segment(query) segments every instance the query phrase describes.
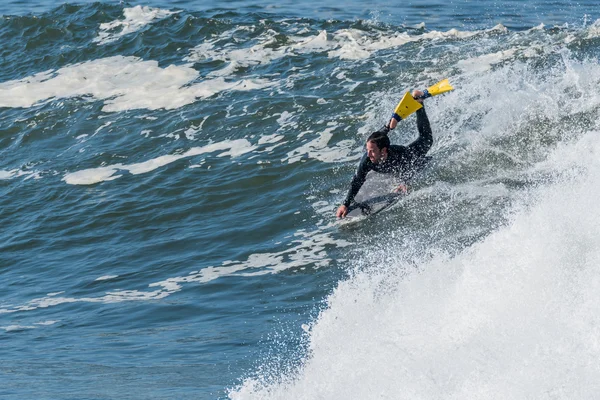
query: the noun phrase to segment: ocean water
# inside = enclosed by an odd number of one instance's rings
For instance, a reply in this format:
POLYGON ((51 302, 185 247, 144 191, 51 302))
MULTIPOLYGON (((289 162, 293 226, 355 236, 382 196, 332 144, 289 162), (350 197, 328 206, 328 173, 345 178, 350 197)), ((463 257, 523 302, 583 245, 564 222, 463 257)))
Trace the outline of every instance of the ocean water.
MULTIPOLYGON (((407 2, 400 6, 382 2, 265 1, 89 2, 9 1, 0 5, 0 343, 0 398, 16 399, 597 399, 600 392, 600 69, 600 2, 580 2, 513 1, 407 2), (425 87, 448 77, 456 90, 425 101, 434 133, 433 160, 411 187, 410 194, 389 211, 357 223, 340 225, 333 214, 345 195, 368 134, 385 123, 398 100, 408 90, 425 87)), ((391 136, 392 143, 409 143, 417 133, 413 116, 402 122, 391 136)))

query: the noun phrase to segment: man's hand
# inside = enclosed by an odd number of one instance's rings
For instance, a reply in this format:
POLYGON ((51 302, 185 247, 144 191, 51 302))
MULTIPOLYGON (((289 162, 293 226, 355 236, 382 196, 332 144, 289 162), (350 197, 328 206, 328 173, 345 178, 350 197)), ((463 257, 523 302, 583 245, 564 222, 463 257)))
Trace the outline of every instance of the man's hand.
POLYGON ((423 103, 423 99, 420 99, 419 97, 424 95, 424 92, 420 90, 414 90, 412 93, 413 98, 418 102, 421 103, 423 103))
POLYGON ((404 184, 400 184, 394 191, 394 193, 401 193, 406 194, 408 191, 408 187, 404 184))
POLYGON ((393 118, 392 117, 388 125, 389 129, 393 129, 397 126, 398 122, 399 121, 395 121, 397 120, 393 118))
POLYGON ((348 211, 348 209, 345 205, 341 205, 338 209, 336 213, 337 218, 343 218, 347 215, 348 211))

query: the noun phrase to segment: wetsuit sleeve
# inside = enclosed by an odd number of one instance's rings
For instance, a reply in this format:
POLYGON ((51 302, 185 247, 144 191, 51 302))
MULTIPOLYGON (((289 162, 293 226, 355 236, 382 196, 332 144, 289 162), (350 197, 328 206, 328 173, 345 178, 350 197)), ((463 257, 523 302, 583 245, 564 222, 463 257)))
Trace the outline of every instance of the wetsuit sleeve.
POLYGON ((352 180, 351 185, 346 198, 343 203, 348 208, 356 195, 366 180, 366 176, 369 170, 368 163, 369 159, 365 153, 362 158, 355 174, 352 180))
POLYGON ((428 152, 431 147, 433 143, 433 139, 431 127, 424 107, 416 111, 417 117, 417 125, 419 136, 415 141, 407 146, 410 154, 411 154, 412 160, 422 157, 428 152))

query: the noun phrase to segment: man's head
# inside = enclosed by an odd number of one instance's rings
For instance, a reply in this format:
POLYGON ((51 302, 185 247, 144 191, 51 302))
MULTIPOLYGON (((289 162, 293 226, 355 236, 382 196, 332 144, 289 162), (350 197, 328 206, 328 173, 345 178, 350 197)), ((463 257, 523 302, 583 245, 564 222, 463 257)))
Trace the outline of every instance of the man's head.
POLYGON ((366 145, 367 153, 369 158, 372 162, 376 164, 386 159, 388 154, 388 150, 390 145, 390 141, 387 135, 383 133, 379 132, 374 132, 368 137, 366 145))

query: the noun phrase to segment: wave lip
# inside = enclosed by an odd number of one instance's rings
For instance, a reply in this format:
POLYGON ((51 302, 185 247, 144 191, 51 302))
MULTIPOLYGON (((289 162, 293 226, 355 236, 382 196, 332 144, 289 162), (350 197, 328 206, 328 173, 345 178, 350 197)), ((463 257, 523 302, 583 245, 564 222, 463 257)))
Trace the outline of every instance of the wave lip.
POLYGON ((307 331, 309 340, 307 356, 294 375, 250 378, 229 394, 231 399, 371 398, 374 392, 383 398, 411 399, 420 398, 478 399, 537 398, 542 392, 560 399, 580 398, 594 399, 600 389, 600 345, 598 341, 600 306, 597 294, 600 290, 600 226, 597 221, 600 209, 597 197, 600 186, 600 144, 597 131, 589 131, 575 143, 562 143, 539 167, 552 168, 558 173, 570 172, 551 184, 538 187, 524 197, 522 204, 516 205, 507 224, 453 258, 442 254, 421 263, 414 273, 402 274, 412 268, 389 246, 383 256, 376 250, 371 255, 376 265, 362 267, 348 280, 340 283, 327 302, 327 307, 307 331), (384 258, 395 262, 383 265, 375 261, 384 258))

